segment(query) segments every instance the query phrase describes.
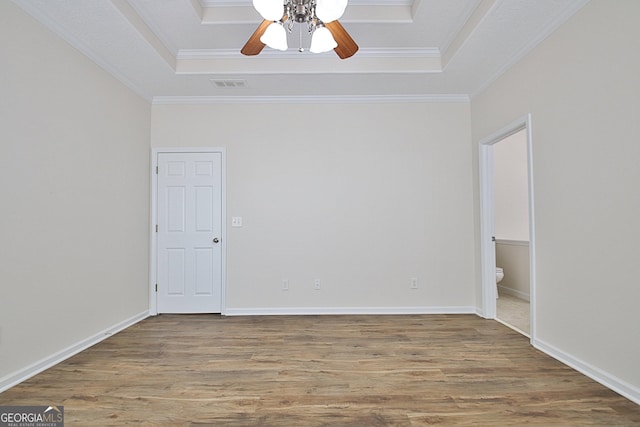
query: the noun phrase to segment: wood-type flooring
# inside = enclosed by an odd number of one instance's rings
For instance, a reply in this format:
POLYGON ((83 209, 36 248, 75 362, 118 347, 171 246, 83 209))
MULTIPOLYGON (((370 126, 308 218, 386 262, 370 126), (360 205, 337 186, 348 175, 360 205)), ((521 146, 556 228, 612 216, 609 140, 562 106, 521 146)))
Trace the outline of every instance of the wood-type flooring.
POLYGON ((514 425, 559 426, 640 426, 640 406, 531 347, 527 338, 499 323, 472 315, 292 316, 221 317, 217 315, 162 315, 151 317, 0 394, 0 405, 64 405, 65 426, 298 426, 417 426, 440 425, 482 426, 514 425))

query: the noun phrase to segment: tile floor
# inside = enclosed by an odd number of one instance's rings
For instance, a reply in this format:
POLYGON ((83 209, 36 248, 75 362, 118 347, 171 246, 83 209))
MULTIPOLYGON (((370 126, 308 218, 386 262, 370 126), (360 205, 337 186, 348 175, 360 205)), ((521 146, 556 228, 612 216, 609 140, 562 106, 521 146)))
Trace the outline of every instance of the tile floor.
POLYGON ((502 293, 497 300, 497 319, 508 326, 527 336, 530 334, 530 305, 528 301, 506 294, 502 293))

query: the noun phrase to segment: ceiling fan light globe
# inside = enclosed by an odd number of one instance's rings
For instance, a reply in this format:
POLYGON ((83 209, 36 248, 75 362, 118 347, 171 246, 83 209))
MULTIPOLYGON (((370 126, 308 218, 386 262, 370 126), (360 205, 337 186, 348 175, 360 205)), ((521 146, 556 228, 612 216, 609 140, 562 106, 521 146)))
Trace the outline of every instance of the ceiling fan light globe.
POLYGON ((264 19, 271 21, 278 21, 283 18, 284 12, 284 6, 282 0, 253 0, 253 6, 264 19))
POLYGON ((311 45, 309 50, 313 53, 320 53, 327 52, 337 47, 337 43, 334 38, 330 31, 325 27, 317 27, 312 36, 311 45))
POLYGON ((347 6, 348 0, 317 0, 316 5, 316 16, 324 23, 328 23, 338 19, 342 16, 347 6))
POLYGON ((285 51, 288 49, 287 40, 287 36, 286 31, 283 26, 273 21, 267 28, 264 33, 260 38, 260 41, 265 44, 271 48, 278 50, 285 51))

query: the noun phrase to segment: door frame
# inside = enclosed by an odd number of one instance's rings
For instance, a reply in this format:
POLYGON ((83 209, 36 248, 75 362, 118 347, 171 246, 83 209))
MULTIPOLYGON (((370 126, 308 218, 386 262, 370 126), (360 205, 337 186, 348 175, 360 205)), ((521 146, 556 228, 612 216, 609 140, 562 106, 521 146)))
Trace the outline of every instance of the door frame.
POLYGON ((496 319, 496 279, 495 242, 491 239, 494 235, 495 202, 494 197, 494 182, 493 178, 494 168, 493 145, 518 132, 526 130, 528 183, 529 221, 529 254, 530 276, 530 339, 532 343, 535 339, 536 325, 535 319, 536 295, 535 241, 534 196, 532 137, 531 114, 529 113, 479 141, 480 206, 481 269, 482 279, 482 317, 489 319, 496 319))
POLYGON ((158 147, 151 149, 150 188, 151 195, 150 200, 150 216, 149 233, 150 237, 149 288, 149 311, 150 315, 157 315, 157 294, 156 290, 157 278, 157 236, 156 227, 158 215, 157 197, 158 179, 157 169, 158 165, 158 155, 161 153, 221 153, 221 219, 222 223, 221 234, 221 314, 225 316, 226 310, 226 239, 227 235, 226 230, 226 151, 224 147, 158 147))

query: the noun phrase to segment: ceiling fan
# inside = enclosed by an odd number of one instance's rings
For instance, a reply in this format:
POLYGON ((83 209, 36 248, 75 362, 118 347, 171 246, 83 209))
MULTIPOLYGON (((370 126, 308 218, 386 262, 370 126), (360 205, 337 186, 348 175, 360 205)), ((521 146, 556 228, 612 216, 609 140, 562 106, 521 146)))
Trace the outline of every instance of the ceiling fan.
POLYGON ((348 0, 283 0, 267 0, 253 0, 253 4, 264 20, 254 32, 241 50, 242 54, 250 56, 259 54, 265 45, 278 50, 287 50, 287 30, 291 33, 294 23, 305 24, 312 35, 311 45, 309 50, 313 53, 321 53, 333 49, 342 60, 354 55, 358 50, 358 46, 338 20, 342 15, 346 7, 348 0))

